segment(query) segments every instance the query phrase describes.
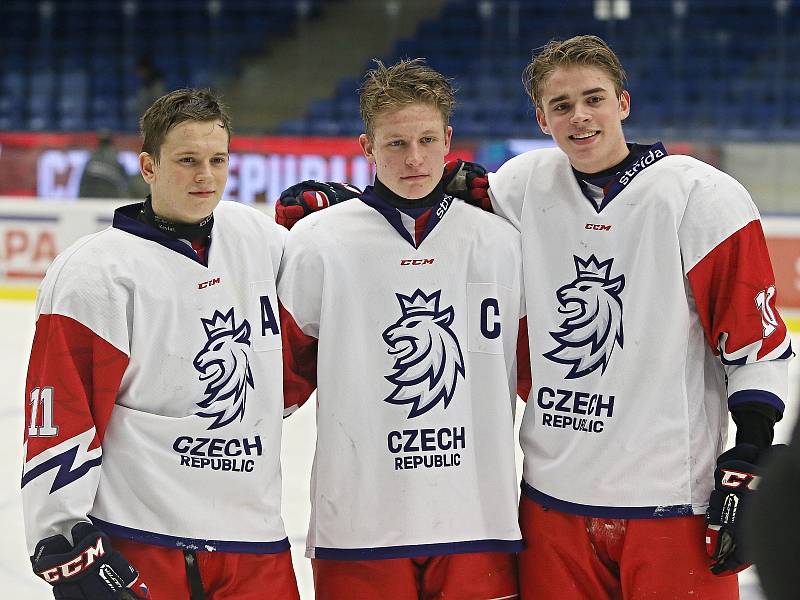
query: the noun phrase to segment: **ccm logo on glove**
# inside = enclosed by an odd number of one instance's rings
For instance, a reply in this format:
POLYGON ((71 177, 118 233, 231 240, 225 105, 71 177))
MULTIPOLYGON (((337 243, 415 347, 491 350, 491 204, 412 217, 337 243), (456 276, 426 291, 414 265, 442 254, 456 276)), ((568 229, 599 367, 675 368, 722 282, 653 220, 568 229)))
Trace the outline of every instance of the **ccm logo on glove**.
POLYGON ((65 578, 70 578, 80 573, 92 565, 96 559, 105 556, 106 552, 103 546, 103 540, 100 536, 97 540, 96 545, 87 547, 80 555, 62 564, 57 565, 39 573, 38 574, 49 583, 53 584, 65 578))
POLYGON ((722 469, 721 486, 731 488, 740 488, 745 487, 750 490, 756 490, 758 486, 759 476, 749 473, 734 470, 722 469))

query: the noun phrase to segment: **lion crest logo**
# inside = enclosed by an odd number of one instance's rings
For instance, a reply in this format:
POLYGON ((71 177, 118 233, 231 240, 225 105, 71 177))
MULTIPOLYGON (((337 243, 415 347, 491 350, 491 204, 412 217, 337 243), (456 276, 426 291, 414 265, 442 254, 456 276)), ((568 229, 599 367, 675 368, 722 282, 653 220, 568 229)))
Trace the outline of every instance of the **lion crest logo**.
POLYGON ((235 323, 234 311, 232 307, 225 315, 216 310, 211 319, 201 318, 208 340, 203 348, 194 358, 193 365, 201 373, 200 380, 207 381, 205 392, 205 399, 197 404, 203 410, 195 414, 215 420, 207 429, 214 429, 227 425, 237 418, 243 419, 248 388, 254 388, 254 382, 249 363, 249 352, 251 328, 246 319, 237 327, 235 323))
POLYGON ((410 404, 409 419, 428 412, 441 401, 446 409, 452 399, 458 378, 465 376, 464 361, 458 340, 450 328, 454 318, 453 306, 440 310, 440 290, 427 295, 418 289, 410 296, 396 294, 402 311, 400 318, 383 332, 382 338, 389 347, 388 353, 394 357, 394 373, 384 377, 397 387, 384 401, 400 405, 410 404))
POLYGON ((556 294, 560 305, 558 312, 565 316, 559 331, 549 333, 557 343, 557 347, 543 355, 547 358, 558 363, 570 365, 570 371, 565 378, 580 378, 600 368, 602 374, 606 369, 615 345, 623 346, 622 304, 620 296, 625 284, 624 276, 611 277, 612 258, 601 262, 593 255, 586 261, 574 255, 576 274, 574 281, 561 287, 556 294))

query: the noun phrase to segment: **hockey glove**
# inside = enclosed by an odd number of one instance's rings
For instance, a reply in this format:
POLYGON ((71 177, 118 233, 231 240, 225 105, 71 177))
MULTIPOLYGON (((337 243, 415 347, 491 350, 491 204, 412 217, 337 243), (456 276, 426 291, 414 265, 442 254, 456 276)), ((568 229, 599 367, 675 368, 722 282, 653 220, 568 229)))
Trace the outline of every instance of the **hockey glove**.
POLYGON ((757 487, 760 476, 760 470, 758 466, 762 453, 757 446, 750 444, 739 444, 719 456, 714 474, 715 488, 711 494, 706 516, 706 549, 711 561, 710 570, 716 575, 727 575, 736 573, 750 566, 751 562, 742 543, 743 521, 752 493, 757 487))
POLYGON ((346 200, 357 197, 362 193, 359 189, 347 183, 325 182, 319 182, 312 180, 307 180, 294 185, 283 191, 276 203, 275 210, 275 221, 289 230, 301 219, 311 213, 346 200))
POLYGON ((58 600, 144 600, 150 598, 147 587, 139 578, 139 574, 122 555, 112 549, 109 537, 91 523, 82 522, 75 525, 72 530, 74 546, 62 535, 51 536, 40 541, 31 560, 34 572, 53 586, 54 597, 58 600))
POLYGON ((488 212, 493 212, 490 198, 488 194, 489 185, 487 172, 485 168, 479 164, 458 159, 450 161, 445 164, 442 180, 445 193, 463 200, 488 212))

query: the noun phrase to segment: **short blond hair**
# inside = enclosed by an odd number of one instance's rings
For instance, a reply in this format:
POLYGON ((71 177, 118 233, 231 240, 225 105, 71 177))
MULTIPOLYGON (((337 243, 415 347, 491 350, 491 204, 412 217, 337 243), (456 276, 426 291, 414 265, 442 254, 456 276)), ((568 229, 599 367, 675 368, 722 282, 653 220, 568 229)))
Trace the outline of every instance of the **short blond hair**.
POLYGON ((619 98, 625 88, 625 72, 618 57, 605 41, 594 35, 579 35, 566 40, 552 40, 542 47, 523 72, 523 83, 526 91, 537 108, 542 109, 542 88, 548 77, 559 67, 568 66, 596 67, 606 72, 614 84, 616 94, 619 98))
POLYGON ((360 104, 360 112, 368 137, 373 137, 375 119, 382 113, 399 109, 414 103, 422 103, 435 107, 440 113, 447 128, 455 103, 454 90, 449 80, 443 75, 426 64, 425 59, 403 59, 388 68, 379 60, 375 59, 376 67, 365 74, 359 90, 360 104))

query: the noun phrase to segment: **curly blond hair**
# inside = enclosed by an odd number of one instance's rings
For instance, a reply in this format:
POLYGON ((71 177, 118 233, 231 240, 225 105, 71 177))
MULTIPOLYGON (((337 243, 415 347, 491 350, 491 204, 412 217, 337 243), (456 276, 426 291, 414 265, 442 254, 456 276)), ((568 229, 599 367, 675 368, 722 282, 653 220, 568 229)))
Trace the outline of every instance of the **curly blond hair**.
POLYGON ((368 137, 373 138, 375 120, 377 116, 387 111, 395 110, 414 103, 421 103, 434 106, 441 114, 446 128, 455 104, 454 89, 446 77, 426 64, 424 58, 403 59, 388 68, 379 60, 375 59, 376 67, 365 74, 359 90, 360 102, 360 112, 368 137))

